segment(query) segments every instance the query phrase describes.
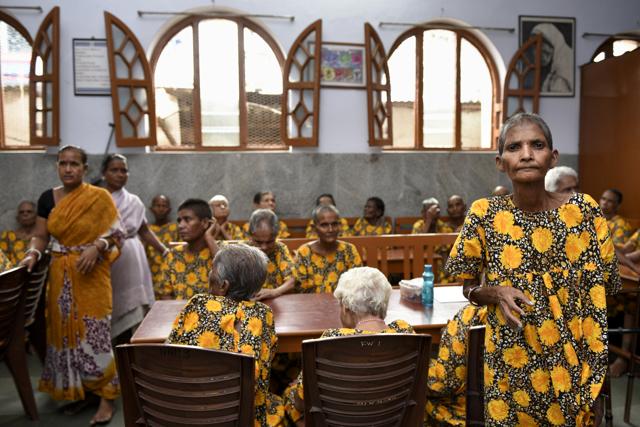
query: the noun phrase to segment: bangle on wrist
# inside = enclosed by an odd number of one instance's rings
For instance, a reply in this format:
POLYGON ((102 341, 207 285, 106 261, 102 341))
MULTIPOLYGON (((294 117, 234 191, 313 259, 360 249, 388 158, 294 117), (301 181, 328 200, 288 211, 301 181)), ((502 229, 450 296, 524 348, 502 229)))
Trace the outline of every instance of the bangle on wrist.
POLYGON ((36 262, 40 261, 40 260, 42 257, 42 253, 38 249, 31 247, 33 248, 29 248, 26 252, 27 255, 35 253, 36 255, 36 262))
POLYGON ((165 247, 164 251, 162 252, 162 256, 165 257, 169 254, 170 250, 169 248, 165 247))
POLYGON ((105 238, 100 238, 96 241, 101 242, 102 242, 106 245, 105 246, 102 250, 102 251, 106 251, 108 250, 110 245, 108 240, 105 238))
POLYGON ((480 286, 476 286, 469 290, 469 291, 467 294, 467 298, 470 304, 476 306, 476 307, 480 305, 478 304, 472 300, 472 295, 474 291, 476 291, 482 287, 480 286))

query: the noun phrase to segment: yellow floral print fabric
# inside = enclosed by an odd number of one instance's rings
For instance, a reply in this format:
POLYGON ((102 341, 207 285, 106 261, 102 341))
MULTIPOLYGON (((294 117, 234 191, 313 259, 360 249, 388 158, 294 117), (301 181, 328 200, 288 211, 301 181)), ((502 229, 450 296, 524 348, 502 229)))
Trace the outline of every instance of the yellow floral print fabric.
POLYGON ((595 398, 600 392, 607 369, 607 339, 606 294, 617 293, 620 287, 617 262, 607 224, 596 202, 588 195, 574 194, 569 201, 556 209, 538 212, 525 212, 515 207, 510 196, 502 196, 476 201, 472 206, 447 262, 448 272, 468 279, 486 276, 486 286, 509 286, 521 290, 533 303, 520 318, 523 327, 518 330, 508 327, 500 310, 493 306, 487 308, 485 350, 485 416, 487 425, 494 426, 531 422, 541 425, 587 425, 595 398))
MULTIPOLYGON (((420 219, 414 223, 412 227, 412 231, 411 234, 419 234, 424 233, 422 230, 424 226, 424 219, 420 219)), ((435 233, 448 233, 454 231, 443 231, 444 229, 448 230, 448 225, 440 219, 436 219, 436 224, 435 233)))
POLYGON ((283 426, 284 410, 280 397, 269 393, 271 362, 277 350, 277 339, 272 311, 268 306, 260 302, 244 301, 236 301, 225 297, 200 294, 191 299, 176 319, 167 343, 197 346, 251 355, 255 358, 255 426, 283 426))
POLYGON ((161 296, 169 296, 175 299, 188 299, 197 294, 202 293, 208 293, 209 287, 208 277, 212 264, 212 257, 209 248, 205 247, 197 254, 192 253, 187 250, 187 244, 171 249, 163 262, 161 269, 163 286, 161 290, 161 296))
MULTIPOLYGON (((290 237, 290 233, 288 229, 288 226, 281 219, 279 222, 279 231, 277 237, 279 239, 287 238, 290 237)), ((245 223, 242 228, 243 237, 244 239, 248 239, 250 238, 249 229, 249 223, 245 223)))
MULTIPOLYGON (((339 218, 340 226, 340 230, 338 236, 340 237, 351 236, 351 231, 348 222, 345 218, 339 218)), ((306 238, 318 238, 317 234, 315 230, 315 225, 313 219, 308 222, 305 230, 306 234, 306 238)))
POLYGON ((222 226, 222 227, 226 233, 227 232, 230 236, 232 241, 233 240, 241 240, 245 238, 244 233, 241 227, 228 221, 226 221, 222 226))
POLYGON ((370 224, 367 220, 361 217, 362 218, 358 218, 352 229, 351 234, 354 236, 372 236, 388 234, 392 234, 392 229, 391 224, 386 221, 381 225, 374 225, 370 224))
POLYGON ((640 229, 636 230, 627 242, 628 244, 629 242, 633 243, 633 246, 632 251, 636 251, 636 250, 640 249, 640 229))
POLYGON ((26 251, 29 247, 30 239, 22 239, 18 238, 15 232, 7 230, 0 234, 0 250, 2 250, 14 266, 21 262, 26 255, 26 251))
POLYGON ((8 270, 12 268, 13 264, 10 260, 4 253, 1 249, 0 252, 0 273, 4 271, 8 270))
MULTIPOLYGON (((329 338, 353 335, 366 334, 391 333, 396 333, 411 334, 415 333, 412 327, 405 320, 397 320, 388 324, 388 328, 381 331, 374 332, 348 328, 330 329, 324 331, 320 338, 329 338)), ((295 405, 296 397, 300 399, 304 399, 303 382, 303 376, 301 371, 297 379, 285 391, 283 397, 285 412, 291 421, 297 422, 305 415, 296 409, 295 405)))
POLYGON ((615 215, 615 216, 607 221, 612 239, 615 246, 623 246, 630 237, 633 230, 631 226, 627 220, 619 215, 615 215))
POLYGON ((311 248, 311 243, 305 244, 298 249, 294 270, 294 276, 296 280, 295 288, 297 293, 332 293, 335 289, 338 281, 341 274, 352 268, 362 266, 362 260, 355 246, 346 242, 338 241, 338 246, 336 252, 328 255, 320 255, 314 252, 311 248))
POLYGON ((468 333, 470 327, 484 324, 486 316, 486 307, 480 308, 469 304, 461 309, 447 324, 442 330, 437 359, 431 359, 428 375, 428 398, 425 410, 425 426, 466 426, 466 366, 468 333))
MULTIPOLYGON (((274 289, 280 286, 292 276, 294 263, 288 248, 284 243, 277 241, 275 243, 275 247, 271 254, 267 254, 268 259, 267 270, 267 277, 265 282, 261 288, 274 289)), ((242 243, 250 245, 249 240, 242 243)))
MULTIPOLYGON (((159 299, 163 294, 163 275, 161 269, 163 261, 162 254, 158 253, 151 245, 147 245, 145 249, 151 273, 155 296, 159 299)), ((178 232, 176 223, 168 223, 161 226, 153 224, 149 225, 149 228, 166 247, 171 242, 179 241, 178 232)))

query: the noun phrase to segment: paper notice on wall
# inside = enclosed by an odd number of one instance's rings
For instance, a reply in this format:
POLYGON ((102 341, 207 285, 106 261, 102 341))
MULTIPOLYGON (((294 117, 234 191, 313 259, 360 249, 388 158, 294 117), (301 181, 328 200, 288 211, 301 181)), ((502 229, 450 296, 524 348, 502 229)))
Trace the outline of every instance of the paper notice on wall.
POLYGON ((110 84, 107 45, 106 40, 102 39, 73 39, 74 78, 74 85, 75 95, 110 95, 110 84))

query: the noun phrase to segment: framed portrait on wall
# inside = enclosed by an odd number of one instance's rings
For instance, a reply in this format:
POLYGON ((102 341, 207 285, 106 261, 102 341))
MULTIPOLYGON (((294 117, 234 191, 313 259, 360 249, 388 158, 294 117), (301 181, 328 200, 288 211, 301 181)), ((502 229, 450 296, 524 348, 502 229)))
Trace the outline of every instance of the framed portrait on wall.
POLYGON ((540 96, 565 96, 572 97, 575 93, 575 18, 536 16, 519 16, 519 45, 521 46, 532 36, 538 34, 542 36, 540 96))

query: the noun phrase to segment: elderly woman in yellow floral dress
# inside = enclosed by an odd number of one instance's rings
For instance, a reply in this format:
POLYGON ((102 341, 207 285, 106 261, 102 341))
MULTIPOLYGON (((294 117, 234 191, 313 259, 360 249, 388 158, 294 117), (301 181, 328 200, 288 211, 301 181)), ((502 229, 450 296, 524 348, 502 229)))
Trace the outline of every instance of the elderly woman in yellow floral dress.
MULTIPOLYGON (((335 290, 334 295, 339 302, 341 309, 340 318, 343 328, 325 330, 320 338, 326 338, 358 334, 391 333, 414 333, 412 327, 406 322, 402 320, 397 320, 387 324, 385 320, 387 312, 388 303, 392 288, 384 274, 378 270, 370 267, 356 267, 342 274, 335 290)), ((285 411, 290 420, 300 426, 304 426, 304 397, 302 372, 297 379, 285 391, 284 395, 285 411)))
POLYGON ((0 248, 11 261, 12 265, 16 265, 22 261, 25 256, 35 229, 36 220, 37 216, 36 211, 36 206, 34 202, 25 200, 19 203, 17 210, 16 220, 19 226, 16 230, 5 230, 0 235, 0 248))
POLYGON ((389 234, 392 232, 391 224, 385 220, 385 205, 382 199, 375 197, 370 197, 365 204, 362 217, 357 220, 352 229, 352 235, 357 236, 371 236, 389 234))
POLYGON ((334 291, 340 275, 351 268, 362 266, 361 258, 355 246, 349 243, 338 240, 338 236, 340 228, 340 215, 336 207, 332 205, 321 205, 313 211, 313 223, 318 240, 304 244, 298 249, 294 269, 294 276, 296 280, 295 290, 299 293, 330 293, 334 291))
MULTIPOLYGON (((317 197, 316 202, 316 207, 327 205, 331 205, 337 208, 333 195, 328 193, 324 193, 317 197)), ((339 231, 338 236, 342 237, 351 235, 351 231, 348 222, 345 218, 340 218, 339 231)), ((313 217, 308 223, 305 230, 305 238, 315 238, 319 237, 317 236, 315 225, 313 217)))
POLYGON ((596 403, 607 369, 607 316, 605 294, 618 292, 620 284, 615 255, 607 224, 596 202, 589 195, 548 193, 544 187, 545 173, 557 163, 558 152, 553 147, 551 133, 545 122, 537 115, 520 113, 506 121, 499 136, 499 153, 496 157, 497 169, 509 175, 514 194, 478 200, 472 206, 447 262, 449 272, 464 278, 464 293, 472 303, 487 306, 485 350, 484 385, 486 425, 491 426, 516 425, 590 425, 601 416, 601 406, 596 403), (480 278, 484 275, 487 281, 480 286, 480 278))
POLYGON ((250 301, 265 281, 266 274, 267 258, 261 251, 243 244, 223 246, 215 256, 210 276, 210 294, 199 294, 191 298, 176 320, 167 343, 191 345, 252 355, 255 359, 255 426, 282 426, 284 413, 280 398, 269 393, 270 375, 270 364, 277 350, 277 338, 271 309, 263 303, 250 301))
MULTIPOLYGON (((171 201, 166 195, 158 194, 152 200, 150 210, 154 216, 154 223, 148 225, 149 229, 155 234, 162 244, 168 247, 170 243, 178 241, 178 230, 177 223, 170 221, 169 215, 171 211, 171 201)), ((159 252, 150 245, 145 248, 152 277, 155 298, 159 299, 163 296, 164 288, 163 275, 161 268, 163 261, 163 253, 159 252)))
MULTIPOLYGON (((255 194, 254 196, 253 203, 254 209, 268 209, 275 213, 276 207, 276 195, 271 191, 263 191, 255 194)), ((283 221, 279 221, 277 229, 277 238, 287 238, 291 236, 287 226, 283 221)), ((243 224, 242 231, 247 239, 251 237, 250 228, 250 222, 243 224)))
POLYGON ((293 260, 287 246, 283 243, 277 240, 279 225, 278 217, 270 209, 257 209, 251 216, 249 222, 249 240, 244 243, 257 247, 265 253, 268 258, 267 277, 260 291, 256 296, 257 300, 277 297, 285 293, 292 291, 294 287, 294 279, 292 270, 293 266, 293 260))

